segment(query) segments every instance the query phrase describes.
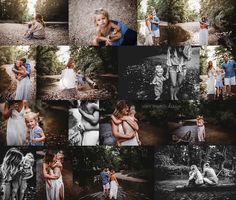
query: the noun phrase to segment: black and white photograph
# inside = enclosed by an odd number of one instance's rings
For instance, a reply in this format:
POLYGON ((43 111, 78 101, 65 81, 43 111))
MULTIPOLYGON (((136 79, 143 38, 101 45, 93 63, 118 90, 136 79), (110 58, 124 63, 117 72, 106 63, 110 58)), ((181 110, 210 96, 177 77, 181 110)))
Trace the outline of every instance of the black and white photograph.
POLYGON ((69 129, 68 133, 69 139, 69 144, 73 146, 94 146, 99 144, 99 101, 97 100, 79 100, 77 101, 71 101, 71 107, 69 110, 69 129))
POLYGON ((118 89, 120 98, 128 99, 149 100, 195 100, 199 98, 199 63, 200 47, 193 47, 189 46, 182 46, 176 47, 172 46, 158 47, 142 47, 138 48, 126 47, 121 47, 119 50, 119 72, 120 76, 118 89))
POLYGON ((169 200, 181 200, 185 199, 206 200, 219 200, 236 199, 236 161, 235 156, 236 150, 236 146, 214 145, 199 146, 195 145, 172 145, 168 146, 163 146, 156 148, 155 153, 155 198, 162 200, 168 199, 169 200))
POLYGON ((0 183, 0 199, 5 200, 9 200, 16 199, 20 200, 35 199, 36 189, 36 183, 35 160, 35 150, 28 148, 18 148, 14 147, 10 148, 1 148, 0 160, 1 164, 0 171, 1 176, 0 183))

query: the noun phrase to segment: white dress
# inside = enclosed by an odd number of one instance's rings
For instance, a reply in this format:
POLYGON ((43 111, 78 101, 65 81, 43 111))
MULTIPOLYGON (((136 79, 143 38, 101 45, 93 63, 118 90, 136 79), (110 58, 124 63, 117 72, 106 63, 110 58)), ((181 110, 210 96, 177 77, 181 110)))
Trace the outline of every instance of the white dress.
POLYGON ((99 144, 99 130, 93 130, 89 131, 84 131, 83 136, 82 142, 82 146, 95 146, 99 144))
POLYGON ((25 109, 24 106, 20 112, 19 113, 16 109, 12 110, 12 113, 7 122, 7 145, 10 146, 15 146, 22 145, 25 143, 26 139, 27 128, 26 128, 24 116, 25 109))
MULTIPOLYGON (((127 140, 123 142, 121 142, 121 146, 138 146, 138 142, 136 137, 134 137, 132 138, 127 140)), ((124 131, 122 124, 120 124, 119 123, 118 128, 119 133, 125 134, 124 131)))
MULTIPOLYGON (((49 187, 47 181, 46 184, 46 194, 47 200, 60 200, 59 191, 62 186, 64 191, 64 185, 61 173, 60 176, 58 179, 54 180, 50 180, 52 187, 52 188, 49 187)), ((54 170, 50 169, 50 175, 54 175, 53 171, 54 170)))
POLYGON ((207 94, 215 94, 215 88, 216 80, 214 74, 212 70, 209 70, 208 73, 207 88, 207 94))
POLYGON ((31 84, 30 80, 28 76, 26 76, 26 77, 18 81, 17 80, 17 84, 16 93, 15 100, 27 100, 31 99, 31 84))
POLYGON ((199 44, 202 45, 208 45, 208 29, 206 28, 200 28, 199 37, 199 44))
POLYGON ((150 33, 151 27, 148 28, 146 24, 145 29, 145 41, 144 45, 148 46, 152 46, 153 45, 153 41, 152 34, 151 31, 150 33))
POLYGON ((205 140, 204 136, 205 134, 205 127, 203 124, 202 126, 198 126, 198 141, 200 142, 204 142, 205 140))
POLYGON ((112 198, 117 199, 118 187, 118 185, 116 181, 114 180, 113 179, 110 183, 110 191, 109 198, 112 199, 112 198))
POLYGON ((62 71, 60 83, 61 88, 64 89, 69 89, 76 88, 76 74, 74 70, 74 69, 67 68, 63 70, 62 71))

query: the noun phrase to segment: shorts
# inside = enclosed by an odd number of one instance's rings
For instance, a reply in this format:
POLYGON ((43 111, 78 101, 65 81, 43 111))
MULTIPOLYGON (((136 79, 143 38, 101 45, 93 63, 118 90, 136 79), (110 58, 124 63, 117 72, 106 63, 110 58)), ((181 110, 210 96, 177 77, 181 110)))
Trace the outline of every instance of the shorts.
POLYGON ((109 189, 110 187, 109 181, 107 184, 103 185, 103 189, 109 189))
POLYGON ((227 85, 236 85, 235 75, 234 77, 226 78, 224 78, 224 84, 227 85))
POLYGON ((152 36, 155 37, 160 37, 160 30, 158 29, 154 31, 152 31, 152 36))

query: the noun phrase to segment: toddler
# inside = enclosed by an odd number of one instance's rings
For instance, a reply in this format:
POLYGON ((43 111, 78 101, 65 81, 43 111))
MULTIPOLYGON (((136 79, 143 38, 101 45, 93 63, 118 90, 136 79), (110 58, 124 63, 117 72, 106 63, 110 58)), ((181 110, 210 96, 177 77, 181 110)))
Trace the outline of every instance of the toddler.
POLYGON ((151 83, 150 84, 154 85, 154 90, 156 98, 154 99, 156 100, 160 99, 161 95, 163 91, 163 81, 167 80, 168 79, 164 77, 163 74, 164 71, 161 65, 157 65, 154 73, 155 73, 154 77, 151 83))
POLYGON ((30 112, 24 116, 25 118, 26 126, 29 128, 30 132, 30 145, 33 146, 44 146, 45 136, 45 135, 41 127, 39 127, 38 122, 39 118, 37 113, 30 112))

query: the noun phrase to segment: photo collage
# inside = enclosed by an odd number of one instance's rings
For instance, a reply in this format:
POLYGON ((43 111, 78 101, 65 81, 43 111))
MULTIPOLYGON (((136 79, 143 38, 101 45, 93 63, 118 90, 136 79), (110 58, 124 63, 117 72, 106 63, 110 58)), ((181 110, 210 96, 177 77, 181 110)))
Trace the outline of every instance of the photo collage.
POLYGON ((68 0, 0 0, 0 183, 0 200, 26 200, 30 199, 45 200, 106 200, 110 199, 125 200, 230 200, 236 199, 236 44, 236 2, 231 0, 68 0))

